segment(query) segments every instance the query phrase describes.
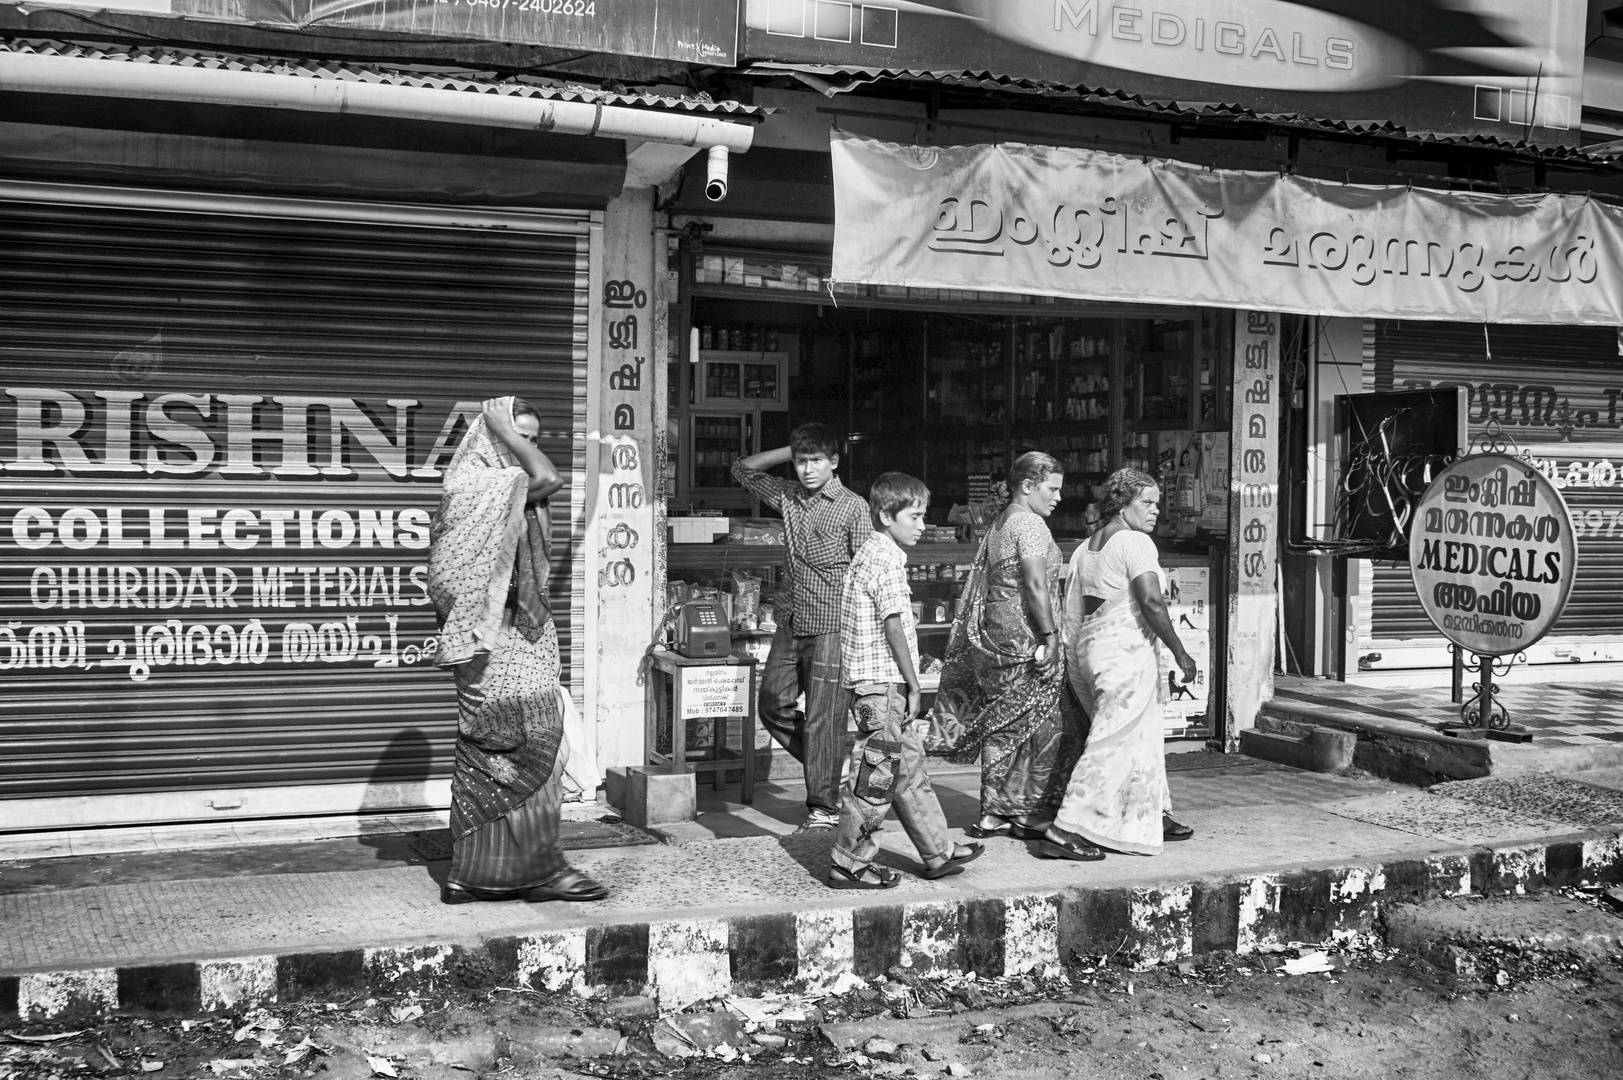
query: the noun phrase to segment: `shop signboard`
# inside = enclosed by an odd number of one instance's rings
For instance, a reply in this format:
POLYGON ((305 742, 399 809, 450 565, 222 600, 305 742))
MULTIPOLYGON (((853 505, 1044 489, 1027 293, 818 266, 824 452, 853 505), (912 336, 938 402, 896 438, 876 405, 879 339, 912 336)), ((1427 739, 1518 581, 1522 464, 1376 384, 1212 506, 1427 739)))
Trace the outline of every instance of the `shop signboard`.
POLYGON ((1229 103, 1262 113, 1289 113, 1353 122, 1394 122, 1409 129, 1577 144, 1587 10, 1584 0, 1361 0, 1153 0, 881 0, 876 4, 822 0, 747 0, 744 52, 747 59, 853 69, 983 73, 1135 95, 1159 101, 1229 103))
POLYGON ((740 0, 373 0, 367 3, 335 3, 328 0, 44 0, 27 8, 88 8, 327 33, 335 29, 391 32, 429 38, 516 43, 595 53, 621 54, 727 67, 736 61, 740 0))
POLYGON ((457 718, 454 679, 437 665, 438 621, 428 590, 430 539, 446 472, 484 400, 516 393, 538 410, 541 444, 567 482, 551 500, 549 602, 559 639, 560 681, 581 687, 585 418, 569 388, 584 385, 589 233, 577 216, 487 216, 458 229, 431 215, 402 213, 398 222, 309 220, 305 206, 262 199, 260 218, 198 199, 181 212, 32 203, 14 196, 0 202, 12 288, 0 323, 0 746, 0 794, 16 827, 190 819, 215 811, 320 813, 434 804, 444 799, 457 718))
POLYGON ((1503 454, 1489 453, 1463 457, 1440 472, 1417 504, 1410 537, 1409 560, 1413 583, 1427 616, 1448 640, 1480 656, 1512 655, 1529 647, 1553 627, 1570 597, 1578 566, 1574 526, 1562 495, 1546 475, 1527 461, 1503 454))
POLYGON ((887 286, 978 290, 1137 303, 1236 308, 1330 316, 1559 325, 1623 325, 1623 209, 1580 195, 1492 195, 1339 183, 1271 172, 1224 170, 1082 149, 1010 143, 931 147, 896 144, 834 132, 831 141, 836 207, 832 280, 887 286))
POLYGON ((679 667, 681 711, 681 720, 688 720, 715 717, 745 717, 749 712, 750 667, 741 665, 703 665, 679 667))

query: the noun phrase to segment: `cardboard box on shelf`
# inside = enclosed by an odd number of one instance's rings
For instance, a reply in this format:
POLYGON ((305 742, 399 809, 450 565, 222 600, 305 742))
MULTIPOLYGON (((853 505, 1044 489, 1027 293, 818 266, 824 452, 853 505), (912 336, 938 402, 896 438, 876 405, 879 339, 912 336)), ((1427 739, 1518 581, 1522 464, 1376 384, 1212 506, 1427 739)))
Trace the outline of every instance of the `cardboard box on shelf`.
POLYGON ((705 516, 703 517, 674 517, 668 519, 670 542, 677 544, 710 544, 716 536, 728 534, 730 526, 730 519, 726 517, 705 516))

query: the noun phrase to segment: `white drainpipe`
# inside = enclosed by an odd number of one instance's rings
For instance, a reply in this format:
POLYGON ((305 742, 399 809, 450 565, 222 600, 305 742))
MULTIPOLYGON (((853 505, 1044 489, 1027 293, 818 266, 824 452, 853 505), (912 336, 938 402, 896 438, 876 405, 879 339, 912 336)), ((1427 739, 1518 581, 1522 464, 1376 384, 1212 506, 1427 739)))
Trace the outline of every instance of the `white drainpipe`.
POLYGON ((737 152, 749 150, 754 126, 702 116, 484 92, 452 90, 175 65, 43 55, 5 51, 0 52, 0 90, 210 103, 224 105, 366 115, 649 141, 737 152))

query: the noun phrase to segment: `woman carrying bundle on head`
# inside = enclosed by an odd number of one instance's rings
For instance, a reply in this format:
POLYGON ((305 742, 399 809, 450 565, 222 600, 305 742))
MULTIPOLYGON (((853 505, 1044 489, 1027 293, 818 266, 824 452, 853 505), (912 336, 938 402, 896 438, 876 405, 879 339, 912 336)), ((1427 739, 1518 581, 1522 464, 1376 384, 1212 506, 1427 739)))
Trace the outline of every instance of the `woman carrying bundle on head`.
POLYGON ((1019 456, 995 498, 1005 502, 986 533, 964 588, 945 655, 940 688, 932 714, 935 742, 956 760, 981 761, 981 820, 967 832, 976 837, 1041 838, 1053 819, 1080 743, 1079 721, 1065 684, 1059 625, 1063 559, 1046 523, 1059 501, 1064 476, 1055 458, 1034 450, 1019 456))
POLYGON ((440 623, 436 664, 453 669, 457 686, 458 720, 450 820, 454 854, 442 897, 447 904, 481 900, 599 900, 608 891, 566 864, 559 841, 564 756, 558 639, 545 596, 549 571, 547 498, 563 486, 562 478, 538 445, 540 418, 531 406, 511 396, 485 401, 445 472, 441 504, 431 535, 429 589, 440 623))

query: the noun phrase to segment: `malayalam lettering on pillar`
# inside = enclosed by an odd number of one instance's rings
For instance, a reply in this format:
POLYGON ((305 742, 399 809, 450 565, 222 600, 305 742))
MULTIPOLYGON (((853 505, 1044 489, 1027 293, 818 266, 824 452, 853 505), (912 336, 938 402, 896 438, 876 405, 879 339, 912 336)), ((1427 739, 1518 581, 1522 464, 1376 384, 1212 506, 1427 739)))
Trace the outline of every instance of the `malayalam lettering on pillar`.
POLYGON ((1260 706, 1271 696, 1275 638, 1279 461, 1278 441, 1279 393, 1279 318, 1272 313, 1240 312, 1236 316, 1233 368, 1233 405, 1231 439, 1229 653, 1227 678, 1229 717, 1225 738, 1237 748, 1238 730, 1252 726, 1260 706))

